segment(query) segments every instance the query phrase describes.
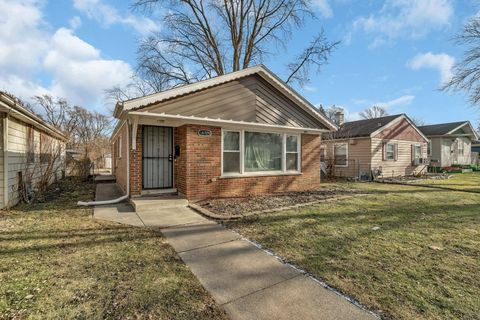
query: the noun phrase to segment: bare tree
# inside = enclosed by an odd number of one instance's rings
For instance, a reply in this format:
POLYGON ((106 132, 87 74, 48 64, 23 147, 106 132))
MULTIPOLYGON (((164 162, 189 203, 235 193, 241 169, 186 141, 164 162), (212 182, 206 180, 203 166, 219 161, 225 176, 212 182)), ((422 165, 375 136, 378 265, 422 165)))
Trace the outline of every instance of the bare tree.
POLYGON ((453 67, 453 76, 450 81, 443 85, 441 89, 444 90, 465 91, 469 96, 469 100, 472 105, 480 105, 480 22, 480 18, 477 14, 464 26, 462 32, 455 37, 455 42, 459 45, 466 46, 463 59, 453 67))
POLYGON ((427 123, 424 119, 417 117, 410 117, 410 120, 416 125, 414 126, 420 127, 418 126, 423 126, 427 125, 427 123))
POLYGON ((318 74, 320 70, 321 66, 327 63, 328 59, 332 52, 341 42, 333 42, 331 43, 327 40, 323 30, 314 38, 314 39, 306 49, 298 56, 294 62, 288 64, 288 69, 290 73, 289 77, 285 81, 286 83, 293 82, 297 82, 302 86, 309 82, 309 72, 312 68, 316 68, 318 74))
POLYGON ((333 105, 331 106, 326 108, 322 106, 320 106, 319 111, 325 115, 328 118, 334 122, 336 122, 336 115, 339 113, 344 113, 344 108, 343 108, 339 106, 333 105))
MULTIPOLYGON (((284 51, 293 31, 302 27, 305 19, 314 15, 310 8, 310 0, 243 0, 239 1, 197 0, 166 1, 156 0, 136 0, 132 8, 148 14, 160 6, 166 12, 162 21, 163 30, 141 41, 138 50, 138 61, 137 76, 148 83, 147 89, 148 93, 155 92, 240 70, 262 62, 265 56, 283 49, 284 51)), ((330 55, 340 42, 329 42, 322 30, 313 40, 287 67, 289 74, 286 78, 286 82, 304 84, 309 80, 309 74, 312 69, 318 72, 320 67, 326 63, 330 55)), ((115 90, 108 90, 107 95, 117 97, 130 98, 135 95, 145 95, 143 90, 128 90, 124 88, 115 88, 115 90)), ((134 85, 129 88, 140 89, 134 85)))
POLYGON ((379 106, 373 106, 371 107, 366 109, 359 113, 360 117, 364 119, 372 119, 379 118, 385 116, 389 115, 388 114, 387 110, 383 107, 379 106))
POLYGON ((56 97, 46 94, 39 96, 34 96, 33 99, 37 105, 32 107, 32 111, 38 115, 44 120, 48 123, 64 133, 66 135, 70 137, 74 128, 75 128, 77 119, 73 115, 73 109, 68 103, 65 99, 56 97))

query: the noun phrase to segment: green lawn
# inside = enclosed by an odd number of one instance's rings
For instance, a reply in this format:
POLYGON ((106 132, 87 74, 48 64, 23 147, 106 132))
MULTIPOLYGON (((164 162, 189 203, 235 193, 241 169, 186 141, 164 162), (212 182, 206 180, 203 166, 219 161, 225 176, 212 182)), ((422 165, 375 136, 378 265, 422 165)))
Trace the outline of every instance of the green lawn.
POLYGON ((226 319, 224 314, 160 234, 149 230, 98 221, 91 218, 92 210, 88 208, 79 208, 74 204, 79 200, 92 200, 94 186, 65 180, 61 186, 61 190, 55 190, 56 198, 30 206, 21 206, 9 212, 0 212, 0 319, 128 319, 139 318, 162 319, 226 319))
POLYGON ((475 172, 471 173, 464 173, 452 174, 453 177, 451 179, 443 180, 435 180, 431 179, 427 180, 419 180, 414 182, 414 184, 419 185, 426 185, 435 186, 454 189, 459 190, 471 191, 480 193, 480 172, 475 172))
MULTIPOLYGON (((389 185, 374 183, 344 183, 339 186, 372 191, 371 195, 287 211, 246 218, 228 223, 229 227, 237 230, 248 238, 255 240, 296 265, 306 270, 388 318, 403 319, 437 319, 441 318, 464 319, 480 319, 480 195, 476 194, 412 186, 389 185)), ((458 176, 452 182, 469 184, 479 178, 479 174, 458 176)))

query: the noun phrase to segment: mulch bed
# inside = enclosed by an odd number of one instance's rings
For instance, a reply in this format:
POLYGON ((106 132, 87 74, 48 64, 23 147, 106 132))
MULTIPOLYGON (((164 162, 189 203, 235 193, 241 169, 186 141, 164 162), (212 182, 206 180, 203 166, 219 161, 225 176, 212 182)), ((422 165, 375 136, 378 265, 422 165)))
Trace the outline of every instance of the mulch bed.
POLYGON ((201 201, 195 204, 214 213, 220 215, 230 216, 231 215, 243 215, 246 213, 263 211, 278 208, 290 207, 304 203, 320 202, 320 201, 343 196, 351 196, 365 194, 365 191, 361 191, 345 189, 326 189, 322 190, 318 190, 305 192, 294 192, 261 196, 256 196, 229 198, 210 199, 201 201))

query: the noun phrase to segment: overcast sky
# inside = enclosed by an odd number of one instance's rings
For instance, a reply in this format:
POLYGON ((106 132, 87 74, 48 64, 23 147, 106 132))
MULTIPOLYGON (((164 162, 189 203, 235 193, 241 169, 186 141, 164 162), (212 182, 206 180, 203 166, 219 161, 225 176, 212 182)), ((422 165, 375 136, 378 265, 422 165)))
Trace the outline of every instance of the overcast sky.
MULTIPOLYGON (((464 94, 440 92, 437 88, 451 77, 451 66, 462 57, 462 48, 457 47, 451 39, 468 19, 479 12, 478 0, 391 0, 387 1, 347 0, 314 0, 314 7, 319 19, 309 20, 302 31, 292 35, 288 52, 267 57, 263 63, 281 77, 286 77, 284 66, 323 27, 331 40, 342 40, 341 45, 318 75, 312 74, 310 85, 297 89, 314 104, 328 106, 334 104, 345 107, 350 120, 358 119, 358 111, 374 104, 386 107, 390 113, 405 113, 430 123, 464 120, 471 120, 476 123, 480 116, 480 111, 470 107, 464 94)), ((104 101, 103 93, 106 88, 126 83, 134 71, 137 40, 162 28, 160 20, 154 16, 146 17, 130 12, 128 1, 98 0, 0 0, 0 90, 6 90, 28 100, 34 94, 48 93, 65 98, 73 103, 106 113, 113 108, 104 101)))

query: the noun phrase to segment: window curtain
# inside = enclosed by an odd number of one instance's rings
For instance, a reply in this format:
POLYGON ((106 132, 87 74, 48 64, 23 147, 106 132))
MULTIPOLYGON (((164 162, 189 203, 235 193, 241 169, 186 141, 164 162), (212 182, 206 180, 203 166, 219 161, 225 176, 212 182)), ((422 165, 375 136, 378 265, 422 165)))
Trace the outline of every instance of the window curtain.
POLYGON ((281 164, 282 154, 282 136, 279 134, 265 133, 249 132, 245 132, 245 171, 249 172, 262 171, 276 171, 282 170, 281 164))

